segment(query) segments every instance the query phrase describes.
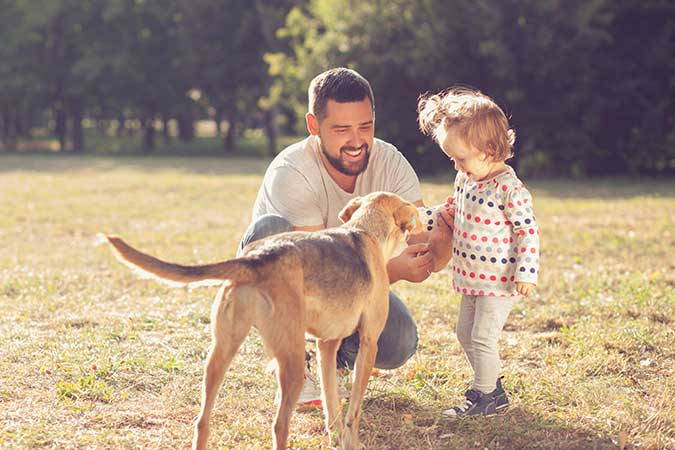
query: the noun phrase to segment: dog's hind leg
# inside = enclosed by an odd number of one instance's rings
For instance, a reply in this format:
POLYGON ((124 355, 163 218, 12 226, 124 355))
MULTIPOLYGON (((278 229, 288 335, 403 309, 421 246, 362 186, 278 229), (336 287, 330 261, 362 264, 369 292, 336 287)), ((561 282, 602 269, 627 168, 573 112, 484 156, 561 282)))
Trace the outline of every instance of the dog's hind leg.
POLYGON ((329 439, 330 445, 337 445, 342 433, 342 419, 340 411, 340 403, 337 390, 336 369, 336 356, 341 340, 318 340, 319 359, 318 357, 321 374, 321 384, 324 401, 324 410, 326 429, 329 435, 329 439))
POLYGON ((233 287, 227 280, 221 288, 214 301, 211 317, 212 333, 212 345, 206 363, 203 381, 202 400, 202 407, 195 424, 195 434, 193 442, 193 449, 202 450, 206 448, 209 431, 209 419, 212 408, 226 371, 240 346, 247 335, 253 323, 255 311, 253 302, 249 298, 253 288, 247 287, 233 287))

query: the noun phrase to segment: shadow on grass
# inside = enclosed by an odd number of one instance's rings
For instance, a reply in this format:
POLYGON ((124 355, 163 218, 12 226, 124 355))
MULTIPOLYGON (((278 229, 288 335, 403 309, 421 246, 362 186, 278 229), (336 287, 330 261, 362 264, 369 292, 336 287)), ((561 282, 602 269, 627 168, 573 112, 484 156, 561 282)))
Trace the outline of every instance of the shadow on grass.
POLYGON ((527 449, 617 449, 617 444, 612 439, 591 430, 573 427, 550 420, 544 419, 515 406, 490 417, 471 418, 458 421, 442 418, 439 410, 426 408, 407 397, 399 397, 387 395, 366 401, 361 428, 361 439, 367 448, 375 448, 379 450, 456 449, 465 449, 474 448, 496 450, 527 449))
POLYGON ((244 156, 239 155, 223 157, 195 156, 171 156, 155 154, 147 155, 118 155, 114 156, 61 154, 34 153, 0 154, 0 173, 21 172, 54 173, 74 173, 86 171, 98 171, 102 174, 111 170, 131 170, 143 173, 176 170, 189 174, 218 176, 223 175, 258 175, 262 176, 270 160, 269 158, 244 156))

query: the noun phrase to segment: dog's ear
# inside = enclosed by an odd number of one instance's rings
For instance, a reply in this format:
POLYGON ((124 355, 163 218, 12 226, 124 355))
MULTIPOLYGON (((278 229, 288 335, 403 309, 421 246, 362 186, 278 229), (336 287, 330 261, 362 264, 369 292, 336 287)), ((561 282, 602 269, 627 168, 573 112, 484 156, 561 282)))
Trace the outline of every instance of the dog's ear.
POLYGON ((340 220, 344 223, 348 222, 351 218, 353 214, 361 205, 362 201, 362 197, 356 197, 349 201, 349 202, 343 209, 339 214, 340 220))
POLYGON ((418 210, 415 206, 409 203, 406 203, 397 209, 394 213, 394 219, 396 224, 401 230, 403 232, 419 231, 421 227, 421 223, 418 210))

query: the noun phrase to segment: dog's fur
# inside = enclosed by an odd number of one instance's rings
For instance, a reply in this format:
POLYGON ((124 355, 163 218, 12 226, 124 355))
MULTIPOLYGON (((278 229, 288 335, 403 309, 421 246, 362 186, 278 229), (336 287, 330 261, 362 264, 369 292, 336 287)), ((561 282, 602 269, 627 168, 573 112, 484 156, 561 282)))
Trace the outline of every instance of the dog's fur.
POLYGON ((222 285, 214 301, 211 317, 212 344, 205 368, 201 411, 196 422, 193 449, 205 449, 209 431, 209 416, 226 369, 252 326, 258 328, 267 349, 276 360, 281 397, 274 425, 274 449, 285 449, 291 415, 303 386, 305 351, 305 332, 317 337, 326 428, 331 441, 340 438, 342 449, 359 449, 358 429, 362 400, 377 353, 377 342, 387 319, 389 286, 386 264, 397 244, 411 231, 421 231, 420 219, 416 208, 396 195, 379 192, 352 200, 341 212, 342 226, 315 232, 289 232, 276 235, 248 244, 242 257, 214 264, 185 266, 165 262, 136 250, 117 237, 105 236, 120 260, 143 274, 176 284, 200 284, 214 282, 222 285), (343 426, 336 380, 336 355, 341 339, 359 330, 360 348, 355 365, 354 380, 347 415, 343 426))

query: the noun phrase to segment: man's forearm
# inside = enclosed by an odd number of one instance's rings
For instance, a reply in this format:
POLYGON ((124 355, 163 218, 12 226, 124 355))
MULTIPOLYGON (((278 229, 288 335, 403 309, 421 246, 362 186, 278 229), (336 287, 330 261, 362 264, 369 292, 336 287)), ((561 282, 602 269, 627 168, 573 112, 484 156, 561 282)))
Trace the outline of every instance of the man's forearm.
POLYGON ((394 259, 390 259, 387 264, 387 274, 388 272, 389 283, 392 284, 398 281, 402 278, 397 264, 395 260, 394 259))

